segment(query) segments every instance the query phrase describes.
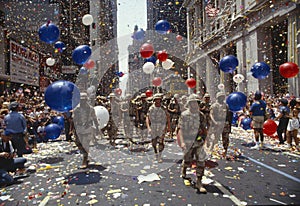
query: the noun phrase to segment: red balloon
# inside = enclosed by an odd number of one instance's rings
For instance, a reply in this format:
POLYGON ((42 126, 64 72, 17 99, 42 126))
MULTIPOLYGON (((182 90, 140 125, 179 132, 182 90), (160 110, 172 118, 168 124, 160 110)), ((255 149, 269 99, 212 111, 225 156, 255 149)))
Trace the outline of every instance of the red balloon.
POLYGON ((286 78, 290 78, 294 77, 299 73, 299 69, 298 65, 292 62, 287 62, 285 63, 281 65, 280 64, 279 71, 280 75, 286 78))
POLYGON ((263 125, 263 133, 269 136, 273 135, 277 130, 277 125, 275 121, 271 119, 269 119, 265 121, 263 125))
POLYGON ((177 41, 180 41, 184 38, 180 35, 177 35, 176 37, 177 41))
POLYGON ((148 89, 145 93, 147 97, 151 97, 153 95, 153 91, 149 89, 149 91, 148 89))
POLYGON ((189 88, 194 88, 196 85, 196 80, 194 78, 190 78, 186 80, 185 83, 189 88))
POLYGON ((163 51, 159 51, 157 54, 157 58, 162 62, 166 61, 168 57, 168 55, 166 51, 164 49, 163 51))
POLYGON ((88 69, 91 69, 95 67, 95 62, 93 60, 89 60, 82 66, 88 69))
POLYGON ((143 58, 149 58, 153 55, 154 51, 154 48, 152 44, 148 43, 144 43, 140 48, 140 53, 143 58))
POLYGON ((160 86, 162 83, 162 79, 160 77, 156 77, 152 80, 152 84, 155 86, 160 86))
POLYGON ((122 94, 122 90, 120 88, 116 88, 114 92, 116 92, 114 93, 120 96, 122 94))

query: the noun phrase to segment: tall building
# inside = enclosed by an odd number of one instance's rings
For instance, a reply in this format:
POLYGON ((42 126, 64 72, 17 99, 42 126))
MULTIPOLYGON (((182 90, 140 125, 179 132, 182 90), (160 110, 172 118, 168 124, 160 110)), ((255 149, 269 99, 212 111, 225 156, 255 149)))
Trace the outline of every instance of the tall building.
MULTIPOLYGON (((44 24, 51 20, 53 23, 57 24, 59 19, 59 10, 58 6, 47 1, 38 1, 12 0, 8 1, 0 0, 0 46, 1 50, 0 59, 0 79, 1 77, 0 88, 2 94, 5 91, 15 91, 22 86, 38 91, 40 87, 41 74, 44 75, 42 61, 45 60, 44 55, 53 51, 52 46, 42 42, 39 40, 38 29, 44 24)), ((56 67, 53 67, 48 76, 55 76, 57 73, 56 67)))
POLYGON ((300 61, 299 43, 300 39, 299 31, 300 25, 300 21, 299 17, 300 11, 298 1, 263 1, 265 0, 253 1, 249 0, 245 1, 240 0, 234 1, 217 0, 209 1, 204 0, 200 1, 185 0, 183 5, 187 9, 188 23, 188 42, 189 54, 198 53, 202 54, 196 56, 192 55, 188 63, 195 66, 198 73, 203 73, 206 84, 212 87, 210 91, 214 94, 218 84, 223 83, 227 92, 237 91, 241 91, 248 94, 259 90, 272 95, 288 94, 299 96, 300 92, 300 75, 287 79, 283 77, 279 74, 279 66, 284 63, 289 62, 293 62, 299 65, 300 61), (221 72, 217 64, 223 57, 231 54, 236 56, 239 61, 238 67, 233 74, 221 72), (265 62, 270 66, 271 70, 270 74, 264 79, 260 80, 253 77, 251 71, 251 66, 257 62, 265 62), (238 84, 234 83, 232 78, 236 73, 241 74, 246 78, 243 82, 238 84))
POLYGON ((119 79, 116 73, 119 71, 118 64, 118 55, 119 51, 117 41, 117 0, 90 0, 90 12, 94 18, 94 22, 90 29, 90 38, 93 55, 92 54, 92 59, 97 63, 97 67, 95 75, 92 81, 99 83, 97 94, 106 96, 112 92, 119 87, 119 79))

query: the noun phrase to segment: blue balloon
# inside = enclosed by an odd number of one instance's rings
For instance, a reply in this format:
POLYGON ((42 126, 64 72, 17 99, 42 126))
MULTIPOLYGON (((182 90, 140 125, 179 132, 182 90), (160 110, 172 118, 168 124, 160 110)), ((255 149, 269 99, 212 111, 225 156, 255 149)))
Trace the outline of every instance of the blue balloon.
POLYGON ((145 31, 143 29, 139 29, 141 30, 135 32, 132 37, 133 37, 133 39, 141 41, 145 38, 145 31))
POLYGON ((82 65, 87 62, 87 61, 91 55, 92 53, 92 51, 90 47, 86 45, 79 45, 81 46, 76 47, 73 52, 72 54, 72 58, 74 62, 80 65, 82 65))
POLYGON ((52 123, 48 125, 45 128, 45 138, 48 139, 56 139, 60 136, 61 132, 61 127, 59 125, 52 123))
POLYGON ((65 129, 64 128, 64 117, 62 116, 57 116, 53 118, 52 122, 60 126, 61 130, 65 129))
POLYGON ((60 33, 59 29, 58 28, 55 24, 49 22, 44 24, 39 28, 39 36, 40 40, 50 44, 58 40, 60 33))
POLYGON ((243 119, 242 118, 241 125, 244 130, 248 130, 251 129, 251 125, 252 119, 248 117, 247 117, 243 119))
POLYGON ((170 23, 168 21, 164 20, 159 20, 155 25, 155 29, 158 33, 162 34, 166 34, 170 29, 170 23))
POLYGON ((152 62, 155 66, 156 64, 156 60, 157 60, 155 56, 151 56, 151 57, 145 59, 144 62, 144 63, 148 62, 152 62))
POLYGON ((80 100, 80 92, 77 86, 71 82, 63 80, 59 80, 51 84, 46 88, 45 93, 45 103, 52 109, 59 112, 66 112, 73 109, 74 108, 79 104, 80 100))
POLYGON ((219 68, 224 72, 227 73, 231 73, 235 70, 239 63, 237 58, 236 57, 232 55, 229 55, 224 57, 220 60, 219 64, 219 68))
POLYGON ((54 47, 60 51, 58 52, 63 52, 66 48, 65 44, 63 42, 59 41, 57 41, 54 46, 56 46, 54 47))
POLYGON ((233 112, 237 112, 241 110, 246 106, 247 102, 247 97, 244 93, 240 92, 234 92, 230 94, 229 94, 226 100, 227 105, 228 103, 229 109, 229 110, 233 112))
POLYGON ((264 62, 258 62, 256 63, 252 66, 250 71, 252 72, 252 76, 255 78, 260 79, 264 79, 268 76, 270 72, 270 68, 269 65, 264 62))

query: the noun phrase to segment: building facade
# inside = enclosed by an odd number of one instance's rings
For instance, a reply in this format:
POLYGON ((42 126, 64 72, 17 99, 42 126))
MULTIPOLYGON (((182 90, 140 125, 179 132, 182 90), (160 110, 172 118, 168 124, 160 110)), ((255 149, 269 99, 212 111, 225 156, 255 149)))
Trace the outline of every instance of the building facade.
POLYGON ((223 83, 227 93, 234 91, 239 91, 249 94, 258 90, 265 92, 267 94, 276 95, 288 93, 292 95, 299 96, 300 90, 300 75, 287 79, 282 77, 279 73, 279 66, 284 63, 289 62, 293 62, 299 65, 300 61, 299 43, 300 39, 299 31, 300 25, 299 15, 300 13, 300 6, 298 1, 283 1, 247 0, 228 1, 226 0, 184 0, 184 6, 187 10, 189 53, 200 53, 201 55, 194 56, 187 63, 196 67, 198 73, 204 74, 203 78, 207 86, 211 86, 215 88, 218 84, 223 83), (226 55, 235 55, 239 61, 238 67, 233 74, 225 73, 218 68, 218 62, 226 55), (255 62, 265 62, 270 66, 271 70, 270 74, 264 80, 259 80, 253 77, 250 71, 252 66, 255 62), (238 73, 241 74, 246 78, 243 82, 237 85, 232 80, 233 75, 238 73))

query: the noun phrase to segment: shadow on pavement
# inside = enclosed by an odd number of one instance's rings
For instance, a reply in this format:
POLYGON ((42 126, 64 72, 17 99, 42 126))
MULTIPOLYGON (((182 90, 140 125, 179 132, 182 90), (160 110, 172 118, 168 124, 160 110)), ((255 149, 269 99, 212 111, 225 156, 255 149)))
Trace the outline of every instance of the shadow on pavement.
POLYGON ((65 161, 64 160, 64 158, 60 157, 48 157, 44 158, 38 161, 41 163, 51 164, 55 164, 61 162, 65 161))
POLYGON ((66 179, 69 179, 68 184, 80 185, 84 185, 97 183, 102 179, 100 174, 97 172, 79 172, 67 176, 66 179))

